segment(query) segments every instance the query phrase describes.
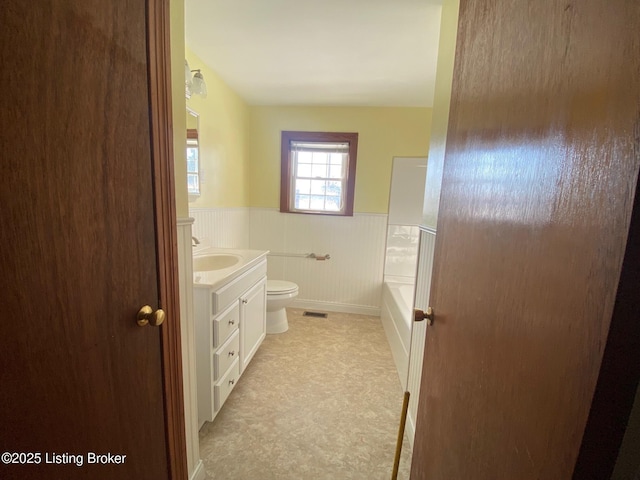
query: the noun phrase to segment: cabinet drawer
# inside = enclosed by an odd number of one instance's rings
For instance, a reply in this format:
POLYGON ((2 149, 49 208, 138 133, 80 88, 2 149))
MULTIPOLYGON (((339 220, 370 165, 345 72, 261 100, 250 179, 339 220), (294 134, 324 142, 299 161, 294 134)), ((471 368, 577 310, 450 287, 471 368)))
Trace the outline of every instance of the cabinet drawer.
POLYGON ((214 371, 214 381, 217 381, 227 370, 231 365, 235 359, 239 357, 239 333, 237 329, 231 336, 213 355, 214 371))
POLYGON ((239 303, 237 302, 213 320, 213 348, 216 348, 227 340, 232 333, 238 329, 239 325, 239 303))
POLYGON ((212 301, 212 314, 214 315, 226 308, 230 304, 237 301, 238 298, 259 280, 266 275, 267 269, 266 260, 262 262, 223 287, 211 293, 212 301))
POLYGON ((239 378, 239 358, 236 359, 227 373, 214 386, 214 391, 215 411, 217 412, 223 405, 239 378))

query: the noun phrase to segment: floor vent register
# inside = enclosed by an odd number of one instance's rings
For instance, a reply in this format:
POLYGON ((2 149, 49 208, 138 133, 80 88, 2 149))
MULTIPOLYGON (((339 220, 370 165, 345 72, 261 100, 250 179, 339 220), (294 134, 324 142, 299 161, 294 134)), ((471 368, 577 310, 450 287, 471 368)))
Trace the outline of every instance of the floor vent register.
POLYGON ((328 314, 326 313, 310 311, 304 311, 303 316, 321 318, 327 318, 328 316, 328 314))

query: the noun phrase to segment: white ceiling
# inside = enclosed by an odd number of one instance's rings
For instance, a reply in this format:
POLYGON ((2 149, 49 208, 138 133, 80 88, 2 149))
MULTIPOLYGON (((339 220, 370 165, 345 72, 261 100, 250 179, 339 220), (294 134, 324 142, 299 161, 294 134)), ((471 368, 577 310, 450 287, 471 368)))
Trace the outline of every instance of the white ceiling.
POLYGON ((186 0, 186 41, 189 48, 251 105, 401 106, 432 106, 440 22, 441 0, 186 0))

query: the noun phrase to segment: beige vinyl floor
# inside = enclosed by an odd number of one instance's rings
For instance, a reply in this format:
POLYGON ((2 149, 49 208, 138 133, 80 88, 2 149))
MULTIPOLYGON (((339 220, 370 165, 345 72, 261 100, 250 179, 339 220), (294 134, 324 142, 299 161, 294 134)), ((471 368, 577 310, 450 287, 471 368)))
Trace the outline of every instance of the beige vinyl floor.
MULTIPOLYGON (((379 317, 330 312, 327 319, 302 316, 303 310, 289 309, 289 331, 282 334, 268 335, 213 422, 204 424, 200 432, 200 452, 209 480, 304 480, 391 479, 403 393, 387 340, 379 317)), ((409 479, 411 456, 406 434, 398 479, 409 479)))

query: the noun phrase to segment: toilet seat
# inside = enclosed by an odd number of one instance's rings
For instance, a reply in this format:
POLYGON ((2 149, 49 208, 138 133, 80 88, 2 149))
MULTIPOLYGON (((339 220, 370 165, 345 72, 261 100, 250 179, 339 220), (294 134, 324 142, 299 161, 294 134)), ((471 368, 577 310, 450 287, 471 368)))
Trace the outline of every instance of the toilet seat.
POLYGON ((292 282, 280 280, 267 280, 267 295, 280 295, 292 293, 298 290, 298 285, 292 282))

